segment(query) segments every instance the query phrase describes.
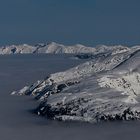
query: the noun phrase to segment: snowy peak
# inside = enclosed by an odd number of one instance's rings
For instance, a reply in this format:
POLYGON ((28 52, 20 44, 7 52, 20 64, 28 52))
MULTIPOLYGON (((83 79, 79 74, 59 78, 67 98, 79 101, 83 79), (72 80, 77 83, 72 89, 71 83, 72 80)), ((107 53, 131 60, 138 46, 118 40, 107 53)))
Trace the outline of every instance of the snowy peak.
POLYGON ((33 46, 25 44, 21 45, 15 45, 0 47, 0 54, 16 54, 20 53, 18 54, 27 53, 44 53, 57 54, 68 53, 72 54, 83 53, 91 53, 95 51, 96 50, 92 47, 87 47, 83 45, 78 44, 70 46, 67 46, 53 42, 46 44, 41 43, 33 46))
MULTIPOLYGON (((25 44, 21 45, 15 45, 0 47, 0 54, 14 54, 37 53, 42 53, 59 54, 67 53, 72 54, 99 54, 107 52, 110 53, 108 52, 112 53, 112 55, 119 53, 124 53, 122 52, 130 51, 130 48, 129 48, 125 46, 117 45, 119 46, 108 46, 102 45, 95 47, 89 47, 79 44, 68 46, 62 44, 54 43, 56 42, 52 42, 47 44, 42 43, 34 45, 29 45, 25 44)), ((138 46, 133 47, 136 49, 137 49, 140 47, 138 46)))
POLYGON ((32 53, 37 49, 35 47, 25 44, 21 45, 16 45, 8 46, 0 47, 0 54, 19 54, 28 53, 26 54, 31 53, 32 53))

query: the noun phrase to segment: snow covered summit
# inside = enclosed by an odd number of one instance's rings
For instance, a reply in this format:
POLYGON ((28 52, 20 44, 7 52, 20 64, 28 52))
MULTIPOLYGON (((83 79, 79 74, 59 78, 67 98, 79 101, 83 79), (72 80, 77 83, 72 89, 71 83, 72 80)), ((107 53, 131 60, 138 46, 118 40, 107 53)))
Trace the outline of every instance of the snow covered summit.
POLYGON ((108 46, 102 45, 95 48, 93 47, 89 47, 79 44, 74 45, 70 46, 67 46, 53 42, 52 43, 44 44, 37 44, 33 46, 31 45, 26 44, 20 45, 16 45, 6 46, 0 47, 0 54, 23 54, 42 53, 59 54, 64 54, 62 53, 69 54, 79 54, 84 53, 89 54, 93 53, 95 54, 104 52, 108 52, 111 51, 113 53, 124 52, 128 50, 129 50, 129 48, 124 46, 119 45, 117 46, 108 46))
POLYGON ((91 53, 95 51, 95 49, 91 47, 87 47, 83 45, 77 44, 78 45, 68 46, 64 46, 64 45, 53 42, 52 43, 44 44, 37 44, 33 46, 25 44, 21 45, 15 45, 0 47, 0 54, 21 54, 32 53, 30 54, 35 53, 49 53, 53 54, 70 53, 91 53))
MULTIPOLYGON (((39 115, 42 115, 52 119, 65 120, 71 120, 91 122, 107 121, 108 120, 140 120, 140 47, 136 46, 131 48, 120 46, 109 47, 105 46, 100 46, 95 49, 91 55, 91 59, 86 62, 75 67, 62 72, 55 73, 50 75, 46 78, 38 81, 30 86, 26 86, 22 89, 18 91, 13 92, 12 94, 25 95, 32 95, 36 99, 40 101, 40 105, 36 108, 35 112, 39 115)), ((79 56, 80 59, 80 53, 79 56)))

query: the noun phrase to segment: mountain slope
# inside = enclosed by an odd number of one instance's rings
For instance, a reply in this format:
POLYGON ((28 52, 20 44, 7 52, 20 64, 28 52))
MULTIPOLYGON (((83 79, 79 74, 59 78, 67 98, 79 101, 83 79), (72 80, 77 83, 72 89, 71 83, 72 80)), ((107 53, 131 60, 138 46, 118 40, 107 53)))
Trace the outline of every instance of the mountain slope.
POLYGON ((36 99, 40 101, 40 105, 36 108, 35 112, 39 115, 43 115, 47 117, 52 119, 65 120, 74 120, 92 122, 96 122, 108 120, 129 120, 140 119, 140 70, 140 47, 125 48, 121 46, 117 47, 111 47, 101 46, 95 49, 97 50, 91 55, 91 59, 84 63, 68 70, 61 72, 52 74, 44 79, 33 84, 34 85, 24 87, 24 88, 18 91, 13 92, 12 94, 27 95, 32 95, 36 99))

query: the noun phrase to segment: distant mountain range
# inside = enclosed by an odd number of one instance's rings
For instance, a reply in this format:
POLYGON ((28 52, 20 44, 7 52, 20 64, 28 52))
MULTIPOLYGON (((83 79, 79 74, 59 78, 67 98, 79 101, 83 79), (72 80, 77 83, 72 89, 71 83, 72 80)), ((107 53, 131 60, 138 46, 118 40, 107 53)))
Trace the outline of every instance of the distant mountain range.
POLYGON ((58 54, 67 53, 71 54, 92 53, 99 53, 107 51, 114 51, 111 53, 123 52, 129 50, 129 48, 124 46, 119 45, 117 46, 109 46, 101 45, 97 47, 87 47, 83 45, 79 44, 74 45, 70 46, 67 46, 53 42, 52 43, 44 44, 37 44, 33 46, 25 44, 21 45, 16 45, 6 46, 0 47, 0 54, 25 54, 32 53, 45 53, 58 54))
MULTIPOLYGON (((18 91, 15 91, 11 94, 26 95, 31 95, 35 98, 40 101, 40 105, 36 108, 35 112, 39 115, 47 116, 48 118, 62 120, 67 120, 92 122, 120 120, 140 120, 140 46, 130 47, 132 48, 121 46, 112 46, 108 47, 103 45, 95 48, 87 47, 81 45, 77 45, 68 47, 54 43, 46 45, 42 46, 42 45, 33 51, 28 51, 34 49, 30 49, 25 52, 35 52, 42 53, 40 52, 53 53, 78 53, 78 57, 83 59, 87 57, 86 53, 90 53, 90 57, 91 59, 73 68, 69 69, 65 71, 52 74, 48 77, 33 84, 29 86, 26 86, 22 89, 18 91), (80 54, 80 53, 84 53, 86 55, 80 54)), ((36 48, 31 46, 28 48, 36 48)))

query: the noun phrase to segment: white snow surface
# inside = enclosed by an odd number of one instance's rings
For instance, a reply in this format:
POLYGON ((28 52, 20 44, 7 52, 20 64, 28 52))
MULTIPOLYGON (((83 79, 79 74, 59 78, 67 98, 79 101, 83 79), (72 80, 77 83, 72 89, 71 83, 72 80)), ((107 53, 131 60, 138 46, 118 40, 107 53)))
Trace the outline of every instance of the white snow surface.
MULTIPOLYGON (((108 47, 103 45, 93 49, 93 58, 84 63, 72 68, 65 71, 52 74, 47 78, 43 80, 38 81, 32 85, 24 88, 18 91, 13 92, 14 94, 27 95, 31 95, 40 101, 40 106, 36 110, 37 114, 41 115, 45 115, 49 118, 57 119, 62 120, 70 120, 92 122, 98 122, 104 120, 131 120, 140 119, 140 56, 140 46, 131 47, 131 48, 120 46, 113 46, 108 47)), ((59 51, 56 45, 52 44, 53 47, 54 48, 46 51, 49 52, 61 53, 65 50, 65 53, 69 52, 74 53, 76 52, 71 48, 75 47, 69 47, 70 51, 61 48, 65 47, 62 45, 59 46, 59 51)), ((78 45, 79 49, 84 46, 78 45)), ((88 53, 86 49, 84 53, 88 53)))

